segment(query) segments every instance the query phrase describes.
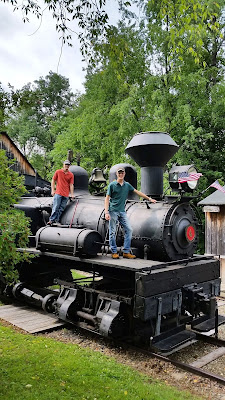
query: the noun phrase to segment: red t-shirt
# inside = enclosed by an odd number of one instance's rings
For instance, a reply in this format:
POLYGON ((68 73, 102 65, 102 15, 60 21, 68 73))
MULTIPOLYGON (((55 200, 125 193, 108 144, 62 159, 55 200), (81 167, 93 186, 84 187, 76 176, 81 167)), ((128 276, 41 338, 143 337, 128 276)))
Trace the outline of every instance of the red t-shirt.
POLYGON ((58 194, 62 196, 68 197, 70 192, 70 184, 73 184, 74 182, 74 175, 70 171, 64 172, 64 170, 62 169, 60 169, 56 171, 53 177, 53 180, 57 182, 56 189, 56 194, 58 194))

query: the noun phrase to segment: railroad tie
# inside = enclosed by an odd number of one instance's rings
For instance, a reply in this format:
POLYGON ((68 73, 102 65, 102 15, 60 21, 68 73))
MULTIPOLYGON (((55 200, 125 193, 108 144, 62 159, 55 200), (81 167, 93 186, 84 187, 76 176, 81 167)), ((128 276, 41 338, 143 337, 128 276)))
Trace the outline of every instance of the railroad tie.
POLYGON ((198 368, 200 368, 215 360, 225 354, 225 347, 221 347, 214 350, 208 354, 190 364, 192 366, 198 368))

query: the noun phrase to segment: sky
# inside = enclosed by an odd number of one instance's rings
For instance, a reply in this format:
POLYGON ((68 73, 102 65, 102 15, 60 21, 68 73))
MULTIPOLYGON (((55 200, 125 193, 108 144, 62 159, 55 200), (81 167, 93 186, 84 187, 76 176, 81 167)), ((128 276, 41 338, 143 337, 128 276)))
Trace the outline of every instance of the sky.
MULTIPOLYGON (((61 55, 61 45, 60 34, 56 32, 55 26, 56 22, 52 17, 49 11, 45 10, 41 21, 31 14, 28 15, 30 22, 23 23, 22 18, 21 10, 13 11, 13 6, 0 0, 0 82, 5 91, 9 82, 16 89, 20 89, 26 84, 47 75, 51 71, 58 73, 69 79, 71 89, 74 93, 77 91, 84 92, 85 71, 86 65, 80 52, 80 44, 75 33, 73 34, 73 47, 64 44, 61 55)), ((106 10, 110 18, 110 24, 116 24, 119 18, 118 7, 118 0, 108 0, 106 4, 106 10)), ((70 27, 76 32, 78 31, 76 19, 71 22, 70 27)), ((43 4, 43 0, 36 0, 39 5, 43 4)), ((137 11, 133 5, 131 9, 137 11)), ((47 7, 43 5, 43 8, 47 7)))
MULTIPOLYGON (((2 87, 6 90, 9 83, 17 89, 28 83, 45 76, 51 71, 59 73, 69 79, 70 85, 73 92, 79 91, 84 92, 83 85, 86 73, 82 70, 87 66, 82 60, 79 47, 79 42, 74 34, 73 47, 64 45, 60 59, 61 49, 61 42, 55 28, 55 23, 47 9, 44 13, 40 28, 39 29, 40 21, 35 17, 29 14, 30 23, 24 23, 22 20, 22 15, 20 11, 13 12, 13 7, 9 4, 4 3, 0 1, 0 80, 2 87)), ((76 25, 73 29, 76 30, 76 25)))

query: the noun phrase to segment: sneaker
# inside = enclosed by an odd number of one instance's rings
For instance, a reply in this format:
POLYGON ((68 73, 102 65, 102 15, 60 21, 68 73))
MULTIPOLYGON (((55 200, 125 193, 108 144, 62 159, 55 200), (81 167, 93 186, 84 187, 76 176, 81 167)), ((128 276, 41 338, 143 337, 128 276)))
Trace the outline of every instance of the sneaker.
POLYGON ((59 227, 63 226, 62 225, 60 222, 56 222, 55 221, 54 226, 59 227))
POLYGON ((131 259, 135 259, 136 257, 136 256, 130 253, 123 253, 123 258, 131 259))
POLYGON ((113 259, 119 259, 119 254, 117 253, 112 253, 111 256, 113 259))

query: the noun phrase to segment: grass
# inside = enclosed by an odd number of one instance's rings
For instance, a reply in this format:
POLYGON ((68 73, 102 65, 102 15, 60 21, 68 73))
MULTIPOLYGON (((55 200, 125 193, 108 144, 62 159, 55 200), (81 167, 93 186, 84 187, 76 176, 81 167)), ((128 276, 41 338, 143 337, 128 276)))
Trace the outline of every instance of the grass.
POLYGON ((71 270, 72 275, 73 279, 79 279, 84 277, 86 275, 81 273, 83 272, 78 272, 75 270, 71 270))
POLYGON ((0 380, 1 384, 0 395, 0 400, 79 400, 151 400, 194 400, 194 396, 184 392, 180 392, 163 384, 155 381, 138 373, 130 368, 122 365, 100 353, 85 349, 73 344, 67 344, 47 338, 18 333, 12 329, 0 325, 0 380))
MULTIPOLYGON (((80 280, 79 283, 81 286, 88 283, 92 282, 92 278, 91 276, 88 280, 87 275, 86 275, 80 271, 78 272, 75 270, 71 270, 72 276, 72 277, 74 280, 78 279, 80 280), (87 278, 83 281, 82 280, 83 278, 87 278)), ((60 285, 53 285, 49 286, 50 289, 55 290, 57 289, 58 290, 60 289, 60 285)))

